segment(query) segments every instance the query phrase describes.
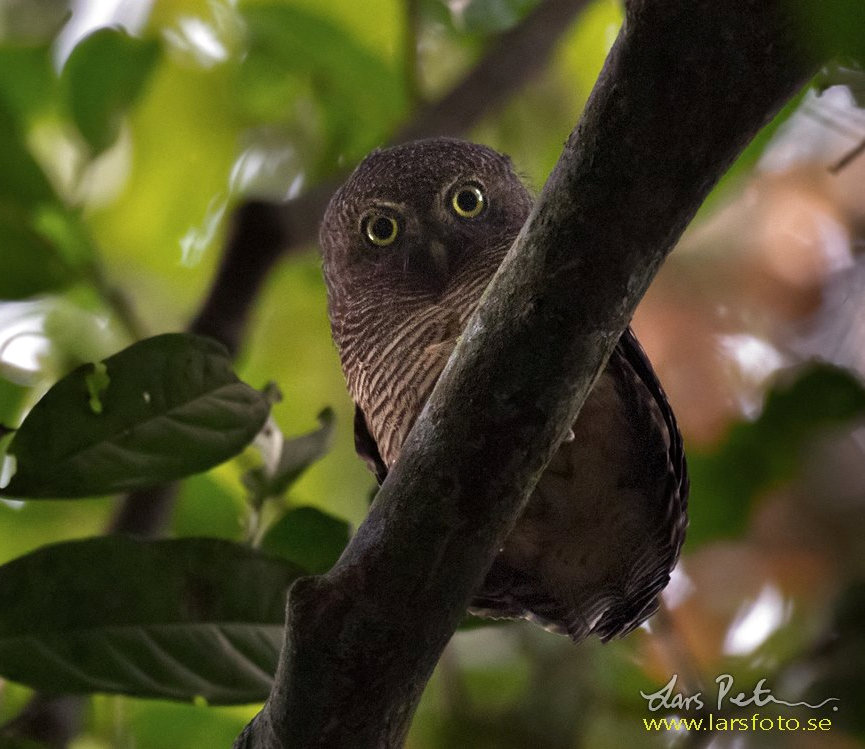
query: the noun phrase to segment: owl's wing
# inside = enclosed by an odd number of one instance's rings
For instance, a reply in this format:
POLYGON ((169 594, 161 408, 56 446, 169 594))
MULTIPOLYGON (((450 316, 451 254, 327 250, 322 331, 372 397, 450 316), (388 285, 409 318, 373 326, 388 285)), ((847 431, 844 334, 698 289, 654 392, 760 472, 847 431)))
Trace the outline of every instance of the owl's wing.
POLYGON ((471 613, 496 618, 527 618, 554 632, 569 634, 576 642, 592 632, 604 640, 629 633, 653 613, 677 558, 685 534, 688 479, 681 439, 672 410, 646 356, 630 329, 626 330, 573 428, 577 438, 561 446, 542 476, 526 508, 472 602, 471 613))
POLYGON ((354 420, 354 439, 356 452, 364 461, 375 476, 380 486, 387 475, 387 469, 381 457, 377 444, 371 434, 367 424, 365 416, 360 406, 356 404, 354 420))
POLYGON ((686 511, 690 484, 687 469, 682 437, 670 404, 645 352, 629 326, 620 338, 619 349, 651 394, 656 405, 663 416, 670 436, 669 458, 670 460, 671 476, 678 486, 682 512, 686 511))

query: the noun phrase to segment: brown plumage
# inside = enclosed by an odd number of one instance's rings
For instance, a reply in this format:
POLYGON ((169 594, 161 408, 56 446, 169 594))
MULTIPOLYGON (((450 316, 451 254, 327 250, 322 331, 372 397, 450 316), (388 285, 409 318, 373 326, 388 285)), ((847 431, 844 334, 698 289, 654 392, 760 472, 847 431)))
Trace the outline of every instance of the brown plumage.
MULTIPOLYGON (((374 152, 364 160, 330 202, 320 232, 331 325, 350 392, 356 404, 355 437, 358 451, 381 481, 398 457, 403 440, 420 412, 481 295, 531 210, 531 199, 506 157, 481 146, 441 137, 374 152)), ((573 427, 573 436, 558 449, 472 603, 472 612, 493 617, 525 617, 578 640, 593 632, 605 640, 632 630, 650 615, 676 561, 684 537, 688 484, 681 440, 672 411, 642 349, 629 329, 622 337, 573 427)))

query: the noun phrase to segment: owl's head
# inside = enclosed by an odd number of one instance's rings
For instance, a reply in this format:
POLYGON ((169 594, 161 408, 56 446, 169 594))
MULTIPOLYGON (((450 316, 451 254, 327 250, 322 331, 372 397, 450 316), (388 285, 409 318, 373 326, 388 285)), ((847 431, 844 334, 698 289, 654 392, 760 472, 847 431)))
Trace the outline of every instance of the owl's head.
POLYGON ((353 294, 378 290, 393 300, 394 296, 436 298, 483 272, 489 280, 526 219, 531 207, 531 198, 517 176, 508 158, 489 148, 455 139, 435 138, 375 151, 367 157, 334 195, 326 211, 320 234, 330 304, 341 308, 348 304, 353 294))

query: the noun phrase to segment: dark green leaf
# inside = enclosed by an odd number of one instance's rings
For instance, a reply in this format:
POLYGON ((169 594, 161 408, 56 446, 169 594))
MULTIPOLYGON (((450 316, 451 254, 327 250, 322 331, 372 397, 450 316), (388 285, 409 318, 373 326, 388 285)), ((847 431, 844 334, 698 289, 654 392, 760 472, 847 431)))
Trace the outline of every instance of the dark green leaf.
POLYGON ((29 229, 19 224, 8 222, 0 214, 0 300, 14 300, 26 298, 37 294, 62 288, 70 282, 72 275, 59 256, 45 240, 29 229))
POLYGON ((118 135, 122 117, 141 93, 158 59, 160 49, 158 41, 133 38, 118 28, 102 28, 85 37, 73 50, 62 72, 61 80, 65 88, 68 106, 78 129, 93 150, 98 153, 111 145, 118 135))
POLYGON ((267 531, 262 541, 261 548, 265 551, 278 555, 308 570, 314 574, 320 574, 329 570, 339 557, 349 540, 349 527, 347 523, 312 507, 300 507, 287 513, 267 531))
POLYGON ((21 125, 0 102, 0 166, 0 214, 7 222, 14 217, 8 214, 13 206, 30 209, 43 203, 57 201, 55 193, 42 170, 30 153, 21 134, 21 125))
POLYGON ((848 372, 825 364, 815 364, 805 368, 792 383, 779 384, 769 393, 762 413, 756 421, 736 425, 718 451, 710 455, 689 451, 688 459, 691 478, 690 523, 688 534, 689 548, 717 537, 736 535, 746 527, 752 502, 761 491, 794 477, 807 443, 822 431, 865 415, 865 392, 861 382, 848 372))
POLYGON ((802 39, 823 59, 833 57, 849 57, 861 63, 865 61, 865 36, 862 32, 865 27, 865 5, 859 0, 823 0, 819 2, 809 2, 805 0, 789 0, 795 8, 799 18, 802 39))
POLYGON ((80 222, 65 209, 39 165, 30 153, 21 131, 22 125, 4 106, 4 102, 0 100, 0 175, 0 299, 18 299, 66 287, 79 276, 70 260, 77 260, 71 250, 75 242, 81 243, 81 235, 73 237, 75 228, 80 230, 80 222))
POLYGON ((0 494, 28 498, 93 496, 123 491, 176 479, 210 468, 234 455, 253 439, 267 417, 269 406, 262 394, 236 379, 227 350, 213 340, 187 334, 164 334, 135 344, 104 361, 110 384, 98 392, 102 413, 94 412, 88 381, 94 370, 92 363, 78 368, 55 384, 28 415, 8 447, 18 466, 10 484, 0 494))
POLYGON ((50 45, 46 44, 34 45, 0 45, 0 98, 7 108, 20 120, 43 108, 53 99, 56 86, 56 79, 51 66, 50 45))
POLYGON ((251 490, 258 501, 271 497, 281 497, 310 465, 325 455, 330 448, 334 424, 334 415, 332 410, 327 408, 318 415, 320 425, 318 429, 299 437, 283 441, 283 435, 272 422, 262 432, 261 439, 281 441, 279 456, 275 466, 252 469, 244 478, 244 482, 251 490))
POLYGON ((861 666, 865 660, 865 631, 861 625, 865 616, 865 584, 861 580, 851 584, 838 598, 833 615, 821 639, 820 647, 812 649, 810 660, 796 664, 800 672, 809 674, 807 690, 802 698, 814 705, 830 697, 838 699, 834 706, 839 710, 831 712, 833 729, 845 730, 861 739, 865 739, 865 713, 853 707, 863 704, 865 697, 865 675, 861 666))
POLYGON ((304 571, 294 565, 227 541, 208 539, 142 541, 119 537, 105 537, 48 546, 0 567, 0 672, 4 677, 50 692, 108 692, 180 700, 202 697, 214 705, 262 701, 267 696, 282 640, 286 590, 304 571))

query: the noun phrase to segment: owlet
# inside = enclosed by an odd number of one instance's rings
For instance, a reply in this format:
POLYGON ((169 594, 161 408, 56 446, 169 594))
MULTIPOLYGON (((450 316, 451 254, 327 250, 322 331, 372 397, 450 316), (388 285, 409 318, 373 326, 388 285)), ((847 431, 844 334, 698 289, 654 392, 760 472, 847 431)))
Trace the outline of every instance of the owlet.
MULTIPOLYGON (((372 152, 331 199, 320 232, 331 327, 350 392, 356 404, 354 443, 381 482, 400 454, 400 450, 479 299, 530 212, 532 201, 507 158, 487 147, 441 137, 372 152)), ((491 617, 523 617, 578 640, 593 632, 604 640, 629 632, 652 614, 678 556, 685 532, 688 483, 681 440, 671 408, 642 349, 629 329, 624 333, 562 446, 558 449, 471 603, 471 612, 491 617)))

